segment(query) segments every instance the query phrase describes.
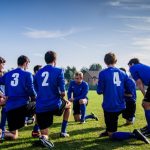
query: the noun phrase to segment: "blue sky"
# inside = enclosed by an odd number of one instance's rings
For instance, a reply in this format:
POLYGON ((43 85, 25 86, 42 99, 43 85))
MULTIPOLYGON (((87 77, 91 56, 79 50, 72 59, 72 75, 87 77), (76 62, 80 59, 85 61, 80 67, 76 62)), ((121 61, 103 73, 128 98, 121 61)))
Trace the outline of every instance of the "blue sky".
POLYGON ((117 67, 127 67, 127 63, 131 57, 137 57, 144 63, 150 65, 150 61, 149 57, 150 53, 150 0, 0 0, 0 55, 6 58, 7 62, 6 65, 6 69, 16 67, 16 63, 18 56, 24 54, 28 56, 31 61, 29 70, 32 70, 33 66, 37 64, 41 64, 44 65, 44 55, 47 50, 55 50, 58 54, 58 61, 57 65, 60 67, 65 67, 68 65, 77 67, 79 69, 84 66, 88 68, 91 63, 100 63, 104 68, 105 66, 103 60, 105 53, 112 51, 112 52, 116 53, 118 60, 117 67))

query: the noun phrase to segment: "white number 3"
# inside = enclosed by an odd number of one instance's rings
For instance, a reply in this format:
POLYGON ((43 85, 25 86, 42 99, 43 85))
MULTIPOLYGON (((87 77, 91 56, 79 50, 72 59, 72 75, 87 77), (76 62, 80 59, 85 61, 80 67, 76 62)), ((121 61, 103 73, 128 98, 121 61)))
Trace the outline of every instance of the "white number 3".
POLYGON ((121 82, 119 77, 119 73, 118 72, 114 72, 113 81, 115 85, 116 83, 116 86, 120 86, 121 82))
POLYGON ((17 86, 18 84, 19 79, 18 81, 19 77, 19 73, 15 73, 12 75, 13 79, 11 82, 11 86, 17 86))

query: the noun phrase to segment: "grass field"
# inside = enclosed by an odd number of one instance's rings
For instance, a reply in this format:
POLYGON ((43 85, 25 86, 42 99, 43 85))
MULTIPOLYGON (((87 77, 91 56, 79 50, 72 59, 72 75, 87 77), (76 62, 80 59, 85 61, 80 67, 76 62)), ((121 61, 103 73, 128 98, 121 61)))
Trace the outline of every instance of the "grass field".
MULTIPOLYGON (((58 117, 55 117, 53 126, 49 129, 49 135, 50 139, 54 142, 55 146, 54 150, 77 150, 81 149, 86 150, 130 150, 136 149, 137 150, 143 150, 150 149, 150 145, 148 145, 141 141, 134 139, 123 141, 112 141, 107 138, 98 138, 100 132, 104 131, 105 130, 105 126, 103 116, 103 112, 101 107, 102 97, 97 95, 95 91, 90 91, 89 93, 89 97, 90 101, 88 106, 87 109, 87 114, 93 112, 98 116, 99 120, 100 121, 89 120, 84 124, 80 124, 73 121, 73 116, 71 115, 69 122, 68 128, 68 132, 71 136, 68 138, 59 138, 59 133, 60 131, 62 118, 58 117)), ((30 126, 25 127, 19 131, 19 139, 15 141, 4 141, 4 143, 0 144, 0 149, 3 150, 36 150, 45 149, 47 148, 42 148, 35 146, 34 142, 35 143, 37 139, 33 139, 31 136, 32 125, 30 126)), ((132 132, 134 128, 139 128, 145 126, 146 123, 142 107, 141 106, 141 99, 143 98, 140 92, 137 92, 138 96, 137 103, 137 107, 135 124, 130 126, 124 126, 125 121, 120 115, 118 127, 118 131, 123 131, 132 132)))

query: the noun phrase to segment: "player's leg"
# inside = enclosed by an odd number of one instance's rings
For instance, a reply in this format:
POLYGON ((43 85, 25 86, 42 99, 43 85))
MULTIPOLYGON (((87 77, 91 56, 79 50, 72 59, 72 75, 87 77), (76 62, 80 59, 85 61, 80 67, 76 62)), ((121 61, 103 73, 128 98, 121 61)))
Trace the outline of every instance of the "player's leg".
POLYGON ((32 137, 39 137, 40 135, 40 130, 36 120, 35 110, 36 104, 33 100, 33 102, 29 102, 29 103, 26 108, 26 116, 31 117, 29 118, 33 118, 34 115, 35 117, 35 125, 33 127, 32 133, 32 137))
MULTIPOLYGON (((63 137, 69 137, 69 135, 66 130, 67 126, 68 126, 68 122, 71 112, 71 103, 67 103, 66 105, 65 103, 65 107, 63 115, 63 120, 61 130, 60 136, 63 137)), ((62 108, 60 109, 63 109, 64 105, 63 107, 64 103, 63 105, 64 101, 62 101, 62 108)))
POLYGON ((81 114, 81 118, 80 122, 83 123, 85 122, 86 109, 87 99, 80 99, 79 101, 81 114))
POLYGON ((41 135, 40 135, 39 139, 42 145, 46 147, 50 148, 54 147, 54 145, 51 141, 47 140, 49 139, 48 136, 49 136, 48 133, 48 129, 53 123, 53 113, 51 112, 45 112, 41 113, 38 113, 36 114, 37 118, 37 122, 40 128, 41 135))
POLYGON ((73 101, 73 114, 75 122, 80 122, 81 115, 80 114, 80 106, 79 101, 73 101))
POLYGON ((1 114, 1 118, 0 129, 2 129, 2 131, 5 131, 6 121, 7 121, 6 110, 5 105, 3 108, 2 106, 1 114))
POLYGON ((145 112, 145 115, 147 123, 147 128, 149 132, 150 130, 150 87, 149 85, 145 96, 142 104, 145 112))
POLYGON ((10 139, 14 140, 18 138, 18 129, 22 128, 24 125, 25 115, 26 109, 26 105, 9 111, 5 113, 8 115, 7 116, 8 124, 9 131, 6 131, 4 135, 5 140, 6 139, 10 139))
POLYGON ((126 108, 123 112, 122 114, 123 118, 127 119, 126 120, 126 124, 124 125, 130 125, 134 123, 135 119, 136 104, 135 102, 131 100, 127 100, 126 103, 126 108))

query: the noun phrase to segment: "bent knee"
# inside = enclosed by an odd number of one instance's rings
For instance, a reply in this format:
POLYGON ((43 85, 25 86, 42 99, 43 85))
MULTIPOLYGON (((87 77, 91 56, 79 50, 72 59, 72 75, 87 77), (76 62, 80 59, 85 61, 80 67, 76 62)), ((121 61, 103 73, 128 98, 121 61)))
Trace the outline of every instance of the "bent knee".
POLYGON ((80 99, 79 102, 79 104, 87 104, 87 99, 80 99))

